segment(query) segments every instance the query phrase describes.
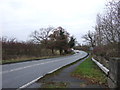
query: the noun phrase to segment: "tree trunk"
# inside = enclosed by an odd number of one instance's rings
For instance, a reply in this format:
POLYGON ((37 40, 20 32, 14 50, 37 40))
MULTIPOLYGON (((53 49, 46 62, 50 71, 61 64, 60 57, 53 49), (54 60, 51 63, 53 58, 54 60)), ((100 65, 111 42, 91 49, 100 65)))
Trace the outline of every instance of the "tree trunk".
POLYGON ((54 55, 54 49, 50 49, 52 50, 52 54, 54 55))
POLYGON ((60 55, 62 55, 62 49, 59 49, 60 55))

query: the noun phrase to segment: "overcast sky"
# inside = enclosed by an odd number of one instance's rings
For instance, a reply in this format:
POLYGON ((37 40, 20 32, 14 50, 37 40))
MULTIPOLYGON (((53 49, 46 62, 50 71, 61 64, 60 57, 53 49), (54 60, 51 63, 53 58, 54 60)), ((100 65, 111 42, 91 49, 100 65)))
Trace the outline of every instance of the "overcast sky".
POLYGON ((89 30, 94 30, 93 26, 95 26, 96 18, 97 13, 104 11, 106 0, 0 0, 0 28, 2 31, 2 35, 5 36, 11 37, 15 37, 19 40, 23 40, 24 41, 30 39, 29 35, 35 30, 39 30, 39 28, 51 26, 56 27, 61 26, 65 29, 72 35, 74 35, 77 39, 78 42, 82 43, 81 36, 85 34, 89 30))

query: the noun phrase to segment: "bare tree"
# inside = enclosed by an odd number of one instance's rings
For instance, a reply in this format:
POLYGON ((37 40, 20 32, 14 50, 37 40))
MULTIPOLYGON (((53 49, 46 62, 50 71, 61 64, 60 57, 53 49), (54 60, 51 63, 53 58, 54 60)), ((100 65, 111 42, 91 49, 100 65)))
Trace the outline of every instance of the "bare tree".
POLYGON ((101 39, 102 43, 108 42, 105 44, 110 43, 115 43, 120 42, 119 38, 120 36, 120 19, 118 14, 119 12, 118 13, 119 9, 119 3, 114 1, 112 1, 107 4, 106 13, 102 16, 103 15, 98 15, 97 18, 96 31, 99 35, 98 34, 99 40, 102 36, 104 39, 105 40, 101 39))
POLYGON ((98 46, 100 47, 102 45, 101 49, 103 47, 109 47, 106 51, 106 55, 115 56, 117 56, 118 52, 119 54, 120 48, 120 17, 119 12, 120 14, 119 10, 120 12, 120 0, 119 2, 116 0, 116 1, 115 0, 108 2, 108 4, 106 6, 106 12, 102 15, 98 14, 97 16, 95 30, 95 38, 97 39, 95 39, 98 46))
POLYGON ((46 44, 49 37, 50 33, 54 28, 53 27, 50 27, 46 28, 40 28, 40 30, 36 30, 33 32, 31 32, 33 33, 29 36, 32 37, 34 42, 41 43, 41 41, 45 43, 46 44))
POLYGON ((89 43, 91 47, 94 47, 95 45, 95 36, 93 32, 89 31, 87 31, 89 32, 82 37, 82 38, 86 40, 85 41, 89 43))

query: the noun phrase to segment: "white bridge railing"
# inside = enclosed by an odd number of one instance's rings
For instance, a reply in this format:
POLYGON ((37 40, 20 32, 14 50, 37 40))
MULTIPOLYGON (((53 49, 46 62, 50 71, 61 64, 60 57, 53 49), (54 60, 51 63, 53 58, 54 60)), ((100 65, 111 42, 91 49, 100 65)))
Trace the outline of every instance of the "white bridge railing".
POLYGON ((94 61, 100 68, 104 73, 108 75, 109 71, 110 70, 103 66, 103 65, 93 58, 92 57, 92 61, 94 61))

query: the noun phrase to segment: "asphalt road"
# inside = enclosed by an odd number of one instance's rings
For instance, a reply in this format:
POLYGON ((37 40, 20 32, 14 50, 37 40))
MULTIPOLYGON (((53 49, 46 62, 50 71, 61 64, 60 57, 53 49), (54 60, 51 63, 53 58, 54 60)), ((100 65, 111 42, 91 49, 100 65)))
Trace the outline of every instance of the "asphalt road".
POLYGON ((31 84, 43 76, 48 73, 50 73, 64 66, 76 61, 81 58, 85 57, 87 54, 86 52, 82 51, 80 51, 80 52, 70 56, 66 56, 57 58, 46 59, 40 60, 30 61, 18 63, 10 64, 2 65, 2 72, 0 72, 1 75, 2 73, 2 88, 24 88, 31 84))

